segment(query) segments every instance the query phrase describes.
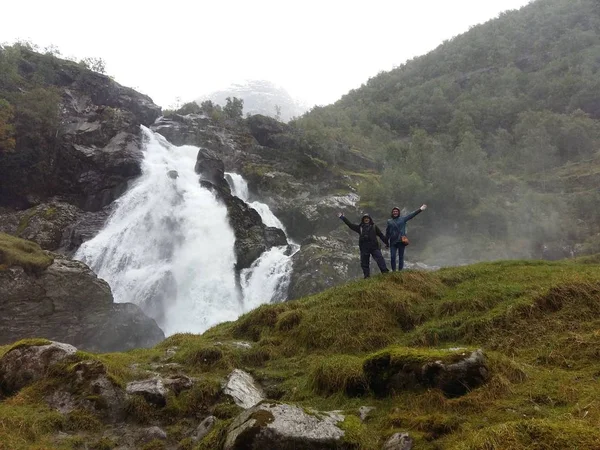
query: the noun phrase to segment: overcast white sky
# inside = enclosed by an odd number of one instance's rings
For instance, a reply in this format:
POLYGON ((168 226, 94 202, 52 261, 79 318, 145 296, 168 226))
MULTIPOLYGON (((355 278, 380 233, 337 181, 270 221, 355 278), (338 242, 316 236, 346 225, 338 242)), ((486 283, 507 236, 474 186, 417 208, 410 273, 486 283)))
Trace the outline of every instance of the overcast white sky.
POLYGON ((427 52, 449 38, 468 30, 470 26, 495 18, 500 12, 529 4, 530 0, 306 0, 293 2, 282 0, 145 0, 105 0, 93 2, 78 0, 3 1, 0 42, 12 42, 18 39, 29 40, 42 47, 53 44, 65 55, 79 58, 89 56, 102 57, 106 62, 107 72, 122 84, 133 87, 151 96, 156 103, 164 107, 172 105, 178 96, 186 101, 246 79, 266 79, 285 87, 292 95, 312 104, 332 103, 351 89, 358 87, 381 70, 389 70, 410 58, 427 52))

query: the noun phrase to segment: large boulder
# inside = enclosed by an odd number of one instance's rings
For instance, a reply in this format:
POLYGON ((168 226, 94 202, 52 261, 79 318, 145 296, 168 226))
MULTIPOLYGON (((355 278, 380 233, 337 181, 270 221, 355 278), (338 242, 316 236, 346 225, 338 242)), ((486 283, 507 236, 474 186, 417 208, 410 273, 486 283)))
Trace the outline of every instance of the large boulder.
POLYGON ((343 441, 344 431, 337 426, 345 418, 341 414, 332 412, 307 414, 302 408, 286 404, 262 403, 242 413, 233 421, 228 430, 223 450, 232 450, 242 448, 250 450, 275 449, 283 450, 302 449, 312 450, 349 449, 356 447, 343 441))
POLYGON ((77 349, 73 346, 68 344, 48 341, 47 343, 43 342, 25 342, 10 349, 0 360, 0 393, 7 395, 18 391, 24 387, 46 376, 48 372, 49 367, 76 353, 77 349))
POLYGON ((17 264, 0 271, 0 345, 31 337, 41 337, 68 343, 86 350, 102 352, 122 351, 140 347, 151 347, 164 339, 164 335, 154 320, 147 317, 135 304, 115 304, 108 284, 96 276, 85 264, 54 253, 54 260, 50 266, 38 274, 30 273, 17 264))
POLYGON ((234 369, 223 384, 223 392, 227 395, 231 396, 235 403, 237 405, 245 409, 251 408, 265 399, 265 395, 261 387, 256 382, 251 375, 246 372, 239 369, 234 369))
POLYGON ((198 153, 195 167, 195 171, 201 175, 202 180, 209 182, 225 192, 230 191, 229 185, 225 179, 225 169, 224 162, 213 151, 203 148, 201 148, 198 153))

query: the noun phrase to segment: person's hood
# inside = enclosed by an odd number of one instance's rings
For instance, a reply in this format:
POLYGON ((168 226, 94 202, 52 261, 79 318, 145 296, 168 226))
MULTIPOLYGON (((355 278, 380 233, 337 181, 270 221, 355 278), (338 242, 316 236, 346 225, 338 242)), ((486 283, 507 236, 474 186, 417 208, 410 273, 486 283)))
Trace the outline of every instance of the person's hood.
POLYGON ((394 210, 398 210, 398 215, 399 217, 401 213, 401 209, 399 207, 395 206, 396 207, 393 207, 390 213, 390 214, 393 219, 393 212, 394 210))
POLYGON ((369 215, 371 214, 366 213, 362 215, 361 219, 361 223, 363 222, 365 217, 368 217, 369 219, 369 223, 372 224, 373 224, 373 220, 371 216, 369 215))

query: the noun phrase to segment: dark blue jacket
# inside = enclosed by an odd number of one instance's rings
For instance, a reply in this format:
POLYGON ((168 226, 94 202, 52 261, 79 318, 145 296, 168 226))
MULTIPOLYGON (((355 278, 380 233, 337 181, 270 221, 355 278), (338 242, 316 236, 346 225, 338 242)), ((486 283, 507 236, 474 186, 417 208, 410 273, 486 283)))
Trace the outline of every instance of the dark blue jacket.
POLYGON ((405 216, 394 218, 388 219, 387 223, 386 232, 386 238, 388 241, 390 246, 396 244, 400 241, 401 237, 406 235, 406 222, 410 220, 420 213, 422 209, 418 209, 405 216))

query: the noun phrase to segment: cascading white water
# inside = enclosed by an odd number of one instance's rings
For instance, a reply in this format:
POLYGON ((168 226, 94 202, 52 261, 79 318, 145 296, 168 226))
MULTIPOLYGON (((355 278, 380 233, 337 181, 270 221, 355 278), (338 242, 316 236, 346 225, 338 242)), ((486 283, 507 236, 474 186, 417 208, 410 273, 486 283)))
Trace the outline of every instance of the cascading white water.
MULTIPOLYGON (((137 303, 147 313, 156 319, 167 335, 179 332, 202 332, 211 326, 224 321, 234 320, 241 314, 263 303, 284 300, 291 273, 291 264, 287 247, 274 248, 266 252, 248 269, 243 270, 240 278, 241 292, 236 283, 234 245, 235 237, 227 218, 227 209, 210 191, 199 184, 199 176, 194 171, 198 148, 193 146, 174 146, 161 136, 143 127, 145 145, 141 176, 116 203, 116 208, 105 226, 96 237, 82 245, 75 256, 86 263, 111 286, 115 301, 137 303)), ((264 217, 269 217, 269 224, 281 223, 269 210, 264 217)))
MULTIPOLYGON (((270 298, 271 302, 284 301, 286 297, 292 271, 292 256, 298 250, 300 246, 290 241, 290 246, 275 247, 263 253, 260 258, 256 260, 250 268, 241 271, 241 283, 244 300, 244 309, 248 311, 264 303, 264 298, 270 298)), ((234 173, 225 173, 226 177, 233 194, 247 203, 258 212, 266 226, 281 228, 285 232, 283 224, 273 213, 268 205, 258 201, 249 202, 249 191, 247 182, 241 175, 234 173)))
POLYGON ((273 213, 267 204, 257 201, 249 202, 249 191, 247 181, 239 174, 226 172, 225 174, 233 195, 234 195, 241 199, 258 212, 266 226, 279 228, 285 231, 285 228, 281 222, 273 213))

